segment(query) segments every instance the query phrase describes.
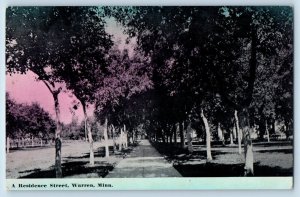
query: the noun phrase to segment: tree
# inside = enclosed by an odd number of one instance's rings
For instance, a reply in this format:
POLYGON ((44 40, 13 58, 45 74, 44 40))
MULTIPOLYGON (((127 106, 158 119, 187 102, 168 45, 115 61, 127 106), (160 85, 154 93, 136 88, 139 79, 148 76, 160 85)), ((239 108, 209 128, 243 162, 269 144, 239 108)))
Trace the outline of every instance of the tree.
MULTIPOLYGON (((64 31, 61 36, 70 39, 70 42, 67 42, 58 49, 63 53, 57 61, 62 65, 55 69, 58 77, 58 78, 66 83, 67 89, 71 91, 77 98, 79 100, 84 112, 85 132, 85 136, 92 145, 92 138, 91 129, 89 129, 87 113, 87 106, 95 101, 94 94, 98 87, 100 82, 103 78, 108 63, 106 57, 112 45, 111 35, 108 35, 105 31, 105 22, 103 14, 99 8, 83 8, 73 7, 67 8, 61 7, 63 8, 57 8, 57 12, 53 13, 54 14, 48 24, 56 24, 56 29, 68 29, 68 31, 64 31)), ((90 164, 94 166, 93 146, 90 144, 90 164)))
POLYGON ((110 63, 107 68, 107 71, 103 77, 104 78, 97 78, 100 79, 98 88, 95 93, 96 103, 96 108, 95 112, 98 119, 105 123, 105 130, 107 130, 108 118, 111 120, 118 120, 113 123, 122 128, 124 124, 128 124, 129 115, 127 114, 125 110, 121 110, 119 107, 124 105, 133 95, 139 94, 151 88, 152 87, 151 74, 151 67, 148 62, 147 58, 137 52, 130 57, 126 49, 121 52, 116 46, 112 48, 109 54, 110 59, 110 63), (108 115, 112 114, 112 116, 108 115))
POLYGON ((62 177, 61 162, 61 141, 60 137, 61 133, 60 112, 58 96, 62 89, 61 85, 58 82, 53 71, 58 66, 52 63, 59 55, 59 51, 54 52, 58 45, 63 45, 62 40, 56 38, 57 34, 47 25, 50 13, 55 12, 55 8, 43 7, 44 8, 34 7, 11 7, 7 9, 6 38, 6 46, 7 72, 11 74, 16 73, 26 74, 29 70, 37 75, 37 80, 42 80, 52 95, 54 101, 56 118, 56 130, 55 134, 56 142, 56 150, 55 161, 56 177, 62 177), (61 43, 54 43, 55 40, 61 43))
MULTIPOLYGON (((292 27, 291 8, 287 7, 183 7, 131 7, 125 10, 117 7, 111 11, 124 14, 115 14, 118 20, 125 25, 130 36, 137 36, 139 46, 146 53, 151 55, 152 62, 157 66, 154 70, 154 74, 161 74, 162 84, 168 88, 164 88, 173 94, 185 95, 192 105, 185 109, 188 113, 196 103, 203 107, 210 103, 202 103, 207 96, 219 93, 224 103, 236 111, 236 128, 241 127, 244 138, 245 166, 245 174, 253 174, 253 159, 251 135, 251 118, 249 110, 253 102, 253 95, 257 78, 257 69, 265 57, 269 59, 275 54, 291 45, 291 33, 292 27), (286 41, 282 41, 283 34, 287 37, 286 41)), ((238 136, 239 142, 242 137, 238 136)))
POLYGON ((55 123, 48 112, 46 112, 38 103, 26 104, 22 104, 18 103, 10 97, 8 93, 6 93, 6 125, 7 133, 6 135, 12 138, 22 138, 27 135, 42 138, 49 138, 55 129, 55 123))
MULTIPOLYGON (((254 174, 253 163, 253 158, 251 137, 251 119, 249 110, 253 103, 253 98, 256 87, 260 85, 261 81, 256 81, 259 79, 257 71, 260 65, 264 65, 264 59, 270 59, 281 50, 284 48, 289 48, 290 43, 286 42, 281 42, 281 38, 284 34, 289 38, 291 38, 290 30, 292 29, 291 13, 291 9, 287 7, 261 7, 257 8, 249 7, 232 7, 224 8, 227 14, 223 16, 224 20, 220 20, 220 33, 211 39, 218 44, 212 44, 211 49, 218 47, 218 53, 214 53, 211 60, 215 59, 214 68, 214 74, 217 75, 219 91, 225 101, 238 111, 240 120, 240 126, 242 127, 244 138, 244 148, 246 164, 245 165, 245 175, 254 174), (228 47, 232 48, 232 51, 227 51, 228 47), (220 41, 226 36, 226 41, 220 41), (288 28, 288 34, 286 31, 288 28)), ((267 92, 260 92, 261 96, 267 92)))
MULTIPOLYGON (((147 54, 151 54, 152 63, 155 65, 153 75, 154 84, 160 97, 169 96, 180 98, 184 101, 173 107, 180 110, 177 111, 177 116, 180 111, 182 115, 175 119, 187 122, 187 128, 190 128, 191 121, 189 117, 194 106, 199 104, 206 105, 203 101, 207 94, 211 94, 213 75, 207 75, 209 68, 205 64, 205 56, 200 56, 205 47, 205 37, 210 33, 211 27, 211 19, 217 12, 219 8, 181 7, 133 7, 126 10, 115 8, 118 13, 123 11, 126 16, 116 14, 116 16, 127 28, 128 34, 137 36, 139 47, 147 54)), ((191 140, 188 140, 190 152, 192 150, 191 140)), ((205 119, 202 108, 199 111, 205 119)), ((190 131, 192 130, 188 129, 188 137, 190 131)), ((114 13, 114 9, 111 11, 114 13)))
POLYGON ((92 81, 86 81, 82 77, 92 73, 87 68, 92 67, 96 68, 103 63, 103 57, 110 43, 110 38, 104 31, 104 23, 95 7, 47 7, 10 7, 7 11, 7 36, 6 40, 7 68, 7 73, 19 73, 23 74, 29 71, 33 72, 37 75, 37 79, 43 81, 51 93, 55 102, 56 124, 56 177, 62 177, 61 164, 61 133, 60 112, 58 96, 63 89, 62 84, 66 83, 67 87, 71 89, 83 104, 83 109, 90 100, 89 87, 85 87, 86 94, 80 89, 92 81), (81 73, 83 70, 90 73, 81 73), (85 32, 84 37, 80 35, 85 32))

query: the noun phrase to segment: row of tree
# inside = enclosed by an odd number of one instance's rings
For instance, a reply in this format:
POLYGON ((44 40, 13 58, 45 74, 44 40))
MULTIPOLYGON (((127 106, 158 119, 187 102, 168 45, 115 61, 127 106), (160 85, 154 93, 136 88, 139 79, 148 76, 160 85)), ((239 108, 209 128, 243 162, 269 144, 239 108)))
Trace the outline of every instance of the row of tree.
POLYGON ((230 133, 236 130, 240 154, 242 140, 244 144, 245 160, 245 175, 254 174, 251 133, 255 125, 259 125, 260 134, 264 133, 271 120, 285 122, 287 134, 291 134, 293 120, 292 116, 293 62, 293 26, 292 9, 288 7, 100 7, 12 7, 7 10, 6 44, 7 60, 7 74, 33 72, 38 76, 37 80, 43 81, 51 93, 55 104, 56 120, 56 176, 61 177, 61 127, 58 95, 63 91, 63 85, 77 97, 79 103, 74 106, 74 110, 81 104, 85 115, 85 138, 90 142, 91 164, 93 164, 93 137, 86 110, 89 105, 95 105, 95 121, 104 126, 104 138, 107 139, 108 127, 120 130, 125 125, 127 136, 133 138, 140 132, 145 130, 151 139, 166 141, 173 138, 175 142, 179 133, 183 148, 186 137, 188 144, 188 149, 192 152, 191 133, 193 128, 205 134, 207 146, 207 159, 211 160, 210 144, 213 127, 217 127, 216 131, 226 130, 230 133), (117 43, 113 43, 112 36, 105 31, 107 17, 113 17, 123 25, 128 36, 137 40, 135 51, 131 56, 126 50, 120 52, 117 43))
POLYGON ((153 65, 153 78, 154 88, 159 96, 158 106, 157 131, 163 137, 164 132, 171 134, 176 124, 184 124, 186 128, 188 141, 190 141, 191 124, 196 118, 200 119, 205 129, 207 148, 207 159, 212 160, 210 150, 211 125, 221 125, 229 130, 233 122, 238 136, 239 151, 241 154, 241 141, 243 136, 245 159, 245 175, 254 175, 251 133, 255 124, 259 124, 262 134, 266 129, 265 123, 268 118, 283 121, 286 126, 287 136, 291 130, 292 121, 293 57, 293 15, 291 7, 126 7, 116 7, 107 11, 125 26, 128 34, 137 37, 138 48, 151 57, 153 65))
MULTIPOLYGON (((74 109, 78 109, 78 105, 82 105, 84 114, 85 130, 85 138, 90 142, 90 164, 94 165, 93 146, 93 139, 91 125, 88 120, 86 108, 93 103, 96 107, 95 113, 100 124, 104 124, 104 138, 107 139, 108 119, 115 119, 115 127, 123 127, 124 121, 122 118, 125 114, 108 117, 109 113, 117 108, 123 99, 128 99, 133 95, 143 91, 150 87, 148 60, 137 53, 130 58, 126 50, 122 51, 118 50, 118 46, 113 46, 112 37, 105 30, 104 12, 101 8, 95 7, 12 7, 7 10, 7 25, 6 29, 7 35, 6 41, 7 69, 8 74, 18 73, 25 74, 30 71, 37 75, 37 80, 42 81, 49 90, 53 98, 54 103, 56 127, 55 135, 56 153, 55 159, 56 167, 56 177, 62 177, 61 164, 61 139, 62 125, 60 119, 60 111, 59 94, 64 91, 64 87, 75 95, 80 103, 74 105, 74 109)), ((109 150, 106 145, 106 152, 109 150)))

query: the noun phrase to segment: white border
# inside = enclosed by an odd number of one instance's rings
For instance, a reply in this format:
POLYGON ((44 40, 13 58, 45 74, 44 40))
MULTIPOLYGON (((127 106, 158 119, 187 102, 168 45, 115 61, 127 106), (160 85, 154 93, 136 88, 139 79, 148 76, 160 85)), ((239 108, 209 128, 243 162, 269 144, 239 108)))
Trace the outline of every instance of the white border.
POLYGON ((150 0, 146 1, 138 0, 111 0, 107 1, 101 0, 31 0, 0 0, 0 81, 0 160, 0 196, 14 196, 31 197, 40 196, 66 195, 79 196, 83 195, 96 196, 102 195, 107 196, 114 196, 123 195, 132 197, 139 196, 153 196, 155 195, 181 197, 186 195, 193 196, 197 196, 201 195, 206 196, 227 196, 234 197, 243 195, 245 197, 257 195, 262 196, 270 196, 274 197, 287 195, 292 196, 300 196, 299 181, 298 177, 299 175, 298 165, 299 167, 299 149, 297 143, 300 143, 297 133, 300 127, 298 121, 300 109, 299 102, 296 98, 299 98, 300 71, 299 68, 299 39, 300 31, 299 27, 300 5, 300 0, 189 0, 185 1, 175 0, 150 0), (9 5, 24 5, 22 6, 37 5, 41 6, 50 5, 294 5, 295 43, 295 60, 294 67, 295 75, 294 82, 295 86, 294 91, 295 104, 294 108, 295 116, 295 151, 294 186, 295 189, 290 191, 252 191, 248 192, 238 191, 175 191, 154 191, 148 192, 138 191, 134 192, 122 191, 101 191, 101 193, 91 191, 79 192, 72 191, 66 192, 59 192, 55 191, 47 192, 7 192, 5 186, 5 131, 4 127, 5 123, 5 52, 5 7, 9 5))
POLYGON ((242 190, 253 189, 257 190, 266 189, 292 189, 293 183, 293 177, 220 177, 182 178, 175 177, 171 178, 164 177, 166 178, 111 178, 107 179, 93 178, 84 179, 80 178, 74 179, 12 179, 6 179, 6 185, 8 190, 17 190, 15 191, 24 190, 72 190, 242 190), (87 184, 92 186, 86 187, 78 187, 77 184, 87 184))

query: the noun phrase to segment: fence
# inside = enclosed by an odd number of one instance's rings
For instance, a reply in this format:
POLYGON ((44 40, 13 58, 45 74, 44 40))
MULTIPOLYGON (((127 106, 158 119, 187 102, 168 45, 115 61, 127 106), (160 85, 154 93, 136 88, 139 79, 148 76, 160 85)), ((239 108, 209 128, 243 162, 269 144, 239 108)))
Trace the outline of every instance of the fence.
MULTIPOLYGON (((56 144, 55 143, 54 139, 50 139, 32 138, 24 138, 12 139, 8 137, 7 136, 6 145, 6 149, 8 153, 10 151, 8 150, 17 149, 21 149, 25 148, 54 146, 56 144)), ((109 146, 119 145, 120 149, 122 147, 127 147, 127 135, 125 134, 123 134, 118 137, 116 137, 113 139, 108 139, 106 143, 102 140, 100 141, 95 141, 94 144, 99 146, 103 146, 103 148, 107 142, 108 147, 109 146)), ((74 140, 63 140, 63 144, 74 143, 74 140)))
POLYGON ((14 139, 10 139, 8 136, 7 138, 7 142, 6 144, 7 148, 11 149, 22 148, 34 147, 43 146, 49 146, 54 145, 54 141, 50 139, 32 138, 26 138, 14 139))

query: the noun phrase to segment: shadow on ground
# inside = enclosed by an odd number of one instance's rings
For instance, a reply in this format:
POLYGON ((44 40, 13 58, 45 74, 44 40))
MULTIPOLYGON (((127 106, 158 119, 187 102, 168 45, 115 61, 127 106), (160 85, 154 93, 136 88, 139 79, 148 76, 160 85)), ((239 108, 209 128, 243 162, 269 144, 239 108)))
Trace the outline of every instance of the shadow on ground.
MULTIPOLYGON (((185 149, 173 146, 169 144, 157 143, 151 143, 170 163, 173 163, 173 167, 184 177, 237 177, 244 176, 244 167, 243 156, 237 154, 237 152, 232 152, 233 148, 228 146, 224 147, 217 147, 217 149, 211 151, 213 159, 213 162, 206 162, 206 151, 203 146, 200 150, 195 151, 191 154, 185 149)), ((287 154, 293 155, 293 148, 282 148, 282 146, 290 145, 290 142, 281 142, 277 143, 275 142, 273 143, 261 143, 255 147, 266 148, 265 150, 258 150, 254 153, 257 158, 266 159, 271 160, 266 163, 271 163, 268 165, 260 164, 260 160, 254 163, 254 172, 255 176, 263 177, 266 176, 293 176, 293 167, 286 168, 286 167, 275 166, 271 165, 272 164, 276 164, 276 158, 273 162, 272 155, 287 154), (266 154, 270 157, 265 158, 266 154), (268 147, 273 148, 268 150, 268 147)))
MULTIPOLYGON (((244 164, 229 164, 209 163, 202 163, 204 164, 188 165, 174 165, 175 169, 184 177, 239 177, 244 176, 244 164)), ((292 176, 293 174, 293 169, 285 169, 278 167, 261 166, 259 163, 255 163, 254 166, 254 170, 255 176, 261 177, 270 176, 292 176)))
MULTIPOLYGON (((115 164, 104 161, 99 161, 101 162, 95 161, 95 166, 90 166, 88 161, 89 153, 87 153, 82 156, 78 157, 63 157, 68 160, 66 162, 62 163, 62 167, 63 177, 71 177, 75 175, 80 175, 87 178, 92 177, 105 177, 108 173, 108 172, 113 170, 115 164)), ((28 174, 18 178, 55 178, 55 170, 54 166, 49 167, 51 168, 45 170, 37 169, 23 171, 19 172, 28 174)), ((110 149, 110 155, 115 156, 120 158, 125 158, 132 150, 136 145, 135 143, 134 145, 120 151, 114 151, 112 146, 110 149)), ((98 148, 94 154, 95 158, 100 157, 105 157, 105 148, 98 148)))
MULTIPOLYGON (((113 170, 113 166, 106 163, 95 163, 95 166, 93 167, 88 166, 88 162, 68 162, 63 164, 62 165, 63 177, 64 177, 83 174, 96 173, 99 177, 103 177, 107 175, 109 170, 113 170)), ((49 170, 44 170, 36 169, 32 171, 33 172, 25 176, 19 177, 20 178, 55 178, 55 170, 53 165, 49 170)))
POLYGON ((280 153, 289 154, 293 154, 293 150, 291 149, 277 149, 273 150, 260 150, 255 152, 264 153, 280 153))

